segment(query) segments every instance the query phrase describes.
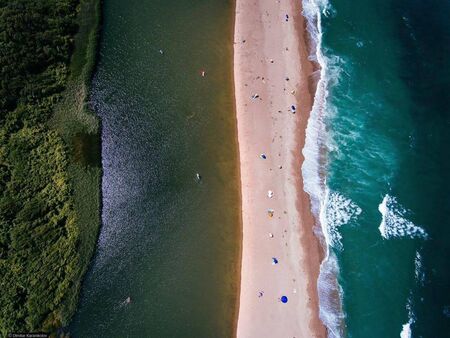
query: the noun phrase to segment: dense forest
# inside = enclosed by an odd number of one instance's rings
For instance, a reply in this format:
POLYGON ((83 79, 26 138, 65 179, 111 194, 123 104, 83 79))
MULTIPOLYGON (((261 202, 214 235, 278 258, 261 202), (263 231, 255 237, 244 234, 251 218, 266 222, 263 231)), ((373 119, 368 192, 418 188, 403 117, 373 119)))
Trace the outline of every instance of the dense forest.
POLYGON ((6 336, 8 332, 28 332, 39 331, 54 332, 58 328, 67 324, 75 309, 82 277, 85 272, 94 247, 99 221, 98 213, 100 169, 98 163, 98 121, 87 108, 87 88, 92 70, 99 16, 99 0, 0 0, 0 244, 0 336, 6 336))

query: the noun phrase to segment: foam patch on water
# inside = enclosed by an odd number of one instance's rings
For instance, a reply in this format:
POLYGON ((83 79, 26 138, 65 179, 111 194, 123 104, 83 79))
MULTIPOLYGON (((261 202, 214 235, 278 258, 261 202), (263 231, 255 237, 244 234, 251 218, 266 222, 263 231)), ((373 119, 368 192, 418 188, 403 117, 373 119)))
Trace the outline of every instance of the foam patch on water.
POLYGON ((402 326, 402 330, 400 334, 400 338, 410 338, 412 337, 411 332, 410 323, 407 323, 402 326))
POLYGON ((342 249, 342 236, 339 231, 339 228, 343 225, 348 224, 351 220, 356 218, 362 211, 358 205, 338 192, 331 192, 327 191, 325 198, 325 218, 323 222, 326 226, 326 236, 330 245, 338 249, 342 249))
POLYGON ((412 332, 411 325, 414 324, 415 320, 415 314, 414 314, 412 305, 411 296, 410 296, 407 302, 406 308, 408 311, 408 322, 402 325, 402 329, 400 333, 400 338, 412 338, 412 332))
POLYGON ((382 220, 379 227, 379 230, 383 238, 387 239, 396 237, 419 238, 426 239, 428 236, 424 229, 416 225, 405 218, 408 213, 408 211, 399 204, 396 198, 386 194, 382 202, 379 206, 378 209, 382 216, 382 220))
POLYGON ((318 290, 320 307, 319 310, 319 314, 322 321, 328 330, 328 338, 338 338, 344 336, 345 328, 345 321, 344 323, 345 316, 342 310, 342 290, 338 283, 337 277, 339 273, 339 268, 336 255, 331 251, 329 257, 323 261, 320 267, 320 272, 318 280, 318 290))
POLYGON ((425 281, 425 273, 423 269, 423 264, 422 257, 418 251, 416 251, 415 260, 414 258, 415 268, 415 272, 414 270, 415 278, 416 282, 420 285, 423 286, 425 281))

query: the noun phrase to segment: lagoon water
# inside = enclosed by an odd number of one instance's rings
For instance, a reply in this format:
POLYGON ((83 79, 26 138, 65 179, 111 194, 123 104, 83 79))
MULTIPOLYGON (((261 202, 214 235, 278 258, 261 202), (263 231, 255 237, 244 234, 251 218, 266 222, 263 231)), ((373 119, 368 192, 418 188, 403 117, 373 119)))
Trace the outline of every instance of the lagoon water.
POLYGON ((102 227, 94 260, 83 285, 79 308, 69 329, 73 337, 229 337, 233 334, 237 305, 240 239, 241 234, 239 200, 238 160, 232 76, 232 36, 233 2, 220 0, 173 0, 131 1, 111 0, 103 3, 103 28, 98 67, 93 83, 92 102, 102 121, 103 204, 102 227), (197 171, 202 177, 200 184, 195 178, 197 171), (131 304, 123 304, 127 297, 131 298, 131 304), (206 77, 201 77, 201 70, 206 70, 206 77))
POLYGON ((316 160, 321 176, 312 177, 310 191, 315 196, 330 249, 329 263, 322 266, 322 274, 333 269, 338 276, 341 307, 322 302, 322 316, 329 324, 331 337, 377 338, 382 337, 450 337, 450 230, 448 218, 450 207, 450 94, 450 1, 389 0, 385 1, 304 0, 311 18, 320 12, 319 26, 323 34, 314 36, 323 57, 319 56, 322 67, 322 94, 327 98, 316 106, 317 114, 312 114, 311 131, 318 131, 320 137, 311 132, 308 145, 312 151, 318 139, 325 158, 309 153, 310 164, 316 160), (337 267, 332 262, 336 259, 337 267))

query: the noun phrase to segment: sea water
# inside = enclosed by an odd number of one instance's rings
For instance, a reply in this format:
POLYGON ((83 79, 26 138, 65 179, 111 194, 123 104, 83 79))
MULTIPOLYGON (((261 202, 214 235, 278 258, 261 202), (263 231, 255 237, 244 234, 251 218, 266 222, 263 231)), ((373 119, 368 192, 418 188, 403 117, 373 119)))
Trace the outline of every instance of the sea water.
POLYGON ((450 333, 450 228, 447 214, 450 209, 450 151, 450 101, 450 1, 387 0, 383 1, 303 0, 303 12, 308 21, 308 29, 311 39, 311 59, 319 65, 317 91, 307 130, 303 176, 326 246, 326 253, 318 283, 322 319, 328 328, 330 337, 448 337, 450 333))

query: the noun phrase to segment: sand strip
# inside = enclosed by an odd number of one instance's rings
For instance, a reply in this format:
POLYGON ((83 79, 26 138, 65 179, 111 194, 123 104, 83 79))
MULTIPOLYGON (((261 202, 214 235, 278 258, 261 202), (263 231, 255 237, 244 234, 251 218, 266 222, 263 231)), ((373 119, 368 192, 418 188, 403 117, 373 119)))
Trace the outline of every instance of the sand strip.
POLYGON ((325 337, 326 331, 318 316, 317 280, 322 252, 319 242, 313 233, 314 222, 311 213, 309 200, 303 189, 301 174, 302 157, 301 151, 304 144, 307 121, 312 104, 309 81, 313 68, 307 57, 305 25, 300 6, 300 0, 236 0, 234 59, 235 88, 241 177, 243 234, 240 299, 237 332, 238 338, 269 337, 294 337, 298 338, 325 337), (281 303, 281 296, 287 296, 287 303, 281 303), (274 210, 271 218, 269 210, 274 210), (273 257, 278 263, 274 264, 273 257))

